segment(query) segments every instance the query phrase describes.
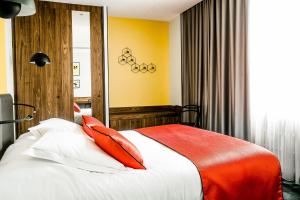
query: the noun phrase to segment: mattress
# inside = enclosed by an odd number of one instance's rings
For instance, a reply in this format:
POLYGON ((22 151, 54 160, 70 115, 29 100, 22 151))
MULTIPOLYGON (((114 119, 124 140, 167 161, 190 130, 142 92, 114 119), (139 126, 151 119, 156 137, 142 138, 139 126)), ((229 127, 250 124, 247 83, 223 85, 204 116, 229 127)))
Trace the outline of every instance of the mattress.
POLYGON ((23 154, 38 138, 30 132, 22 135, 14 144, 9 147, 0 163, 0 199, 19 200, 41 200, 83 200, 164 200, 198 200, 203 198, 201 182, 197 169, 189 160, 166 147, 134 131, 121 131, 120 133, 132 142, 140 151, 143 157, 147 170, 131 170, 114 174, 98 173, 94 173, 74 168, 69 167, 53 162, 45 160, 33 158, 23 154))

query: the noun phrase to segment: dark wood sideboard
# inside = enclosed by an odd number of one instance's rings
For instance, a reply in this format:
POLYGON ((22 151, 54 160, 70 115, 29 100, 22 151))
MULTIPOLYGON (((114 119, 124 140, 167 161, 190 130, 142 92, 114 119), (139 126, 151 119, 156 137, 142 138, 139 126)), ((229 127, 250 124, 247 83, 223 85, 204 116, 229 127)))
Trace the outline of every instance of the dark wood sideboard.
POLYGON ((180 121, 181 106, 143 106, 141 107, 116 107, 110 108, 110 127, 116 130, 127 130, 146 127, 177 123, 181 122, 180 121))

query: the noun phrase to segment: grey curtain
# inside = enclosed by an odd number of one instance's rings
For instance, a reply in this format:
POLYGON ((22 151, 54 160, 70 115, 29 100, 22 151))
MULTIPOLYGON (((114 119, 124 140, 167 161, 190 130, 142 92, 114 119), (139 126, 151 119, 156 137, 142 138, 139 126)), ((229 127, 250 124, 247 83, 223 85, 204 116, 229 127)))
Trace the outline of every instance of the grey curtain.
POLYGON ((200 124, 201 128, 219 132, 243 139, 248 139, 249 127, 248 88, 247 47, 247 12, 248 0, 205 0, 183 13, 181 17, 182 31, 182 99, 183 105, 195 104, 200 106, 200 124))

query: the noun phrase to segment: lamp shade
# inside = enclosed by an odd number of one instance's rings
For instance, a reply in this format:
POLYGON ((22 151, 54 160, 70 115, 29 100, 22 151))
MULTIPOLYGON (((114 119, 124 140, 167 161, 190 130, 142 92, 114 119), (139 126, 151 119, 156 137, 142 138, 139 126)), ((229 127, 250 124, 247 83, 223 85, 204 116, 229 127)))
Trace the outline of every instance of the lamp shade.
POLYGON ((39 67, 42 67, 46 65, 46 64, 50 64, 51 62, 48 56, 45 54, 41 52, 37 52, 39 53, 36 53, 31 57, 30 62, 31 64, 35 64, 39 67))
POLYGON ((6 18, 6 19, 15 17, 16 16, 28 16, 32 15, 36 13, 36 9, 34 0, 0 0, 0 17, 2 18, 6 18))

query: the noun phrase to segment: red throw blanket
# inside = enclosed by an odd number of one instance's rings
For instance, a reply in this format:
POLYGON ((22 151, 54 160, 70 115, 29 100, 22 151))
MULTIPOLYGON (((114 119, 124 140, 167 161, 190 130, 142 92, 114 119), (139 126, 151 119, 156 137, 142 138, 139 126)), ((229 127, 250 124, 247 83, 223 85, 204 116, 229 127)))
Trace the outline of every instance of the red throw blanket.
POLYGON ((281 173, 280 164, 276 156, 267 150, 259 146, 242 140, 216 133, 186 126, 180 125, 166 125, 154 127, 137 129, 138 132, 172 149, 192 161, 197 168, 201 177, 204 196, 204 200, 283 200, 281 181, 281 173))

